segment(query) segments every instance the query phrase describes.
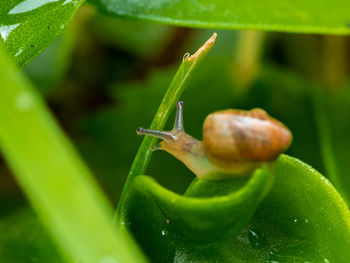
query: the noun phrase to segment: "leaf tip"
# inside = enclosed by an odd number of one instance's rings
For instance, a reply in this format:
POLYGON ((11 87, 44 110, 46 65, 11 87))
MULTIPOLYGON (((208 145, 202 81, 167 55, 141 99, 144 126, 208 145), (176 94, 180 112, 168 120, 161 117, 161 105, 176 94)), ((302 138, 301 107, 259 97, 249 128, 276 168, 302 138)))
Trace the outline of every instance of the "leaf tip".
POLYGON ((197 52, 192 55, 185 58, 185 60, 190 61, 195 60, 202 56, 203 55, 207 54, 210 50, 214 44, 217 36, 217 33, 213 33, 213 34, 197 51, 197 52))

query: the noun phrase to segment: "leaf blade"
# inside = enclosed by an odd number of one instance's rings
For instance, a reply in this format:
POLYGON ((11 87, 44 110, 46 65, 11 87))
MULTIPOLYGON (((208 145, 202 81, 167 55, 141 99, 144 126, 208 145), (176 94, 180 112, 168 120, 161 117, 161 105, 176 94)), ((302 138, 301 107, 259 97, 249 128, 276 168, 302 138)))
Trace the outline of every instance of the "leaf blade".
POLYGON ((181 26, 222 29, 248 29, 274 31, 308 33, 349 34, 350 32, 348 25, 350 19, 349 15, 345 10, 349 8, 349 3, 344 0, 339 0, 335 3, 331 3, 326 0, 317 1, 317 5, 314 1, 291 0, 280 2, 274 0, 270 0, 261 2, 255 1, 229 1, 221 0, 213 2, 209 0, 186 1, 186 0, 173 1, 170 6, 169 1, 163 0, 153 1, 147 4, 143 1, 123 0, 116 1, 114 0, 93 0, 99 7, 101 11, 109 15, 141 19, 181 26))
POLYGON ((67 254, 72 261, 97 262, 106 258, 110 260, 124 260, 132 262, 143 262, 144 259, 127 235, 117 237, 115 229, 112 225, 112 209, 96 184, 90 173, 81 160, 47 109, 37 92, 27 81, 12 64, 2 50, 0 50, 0 94, 0 123, 7 125, 0 125, 0 146, 17 179, 39 215, 42 221, 51 232, 55 240, 67 254))

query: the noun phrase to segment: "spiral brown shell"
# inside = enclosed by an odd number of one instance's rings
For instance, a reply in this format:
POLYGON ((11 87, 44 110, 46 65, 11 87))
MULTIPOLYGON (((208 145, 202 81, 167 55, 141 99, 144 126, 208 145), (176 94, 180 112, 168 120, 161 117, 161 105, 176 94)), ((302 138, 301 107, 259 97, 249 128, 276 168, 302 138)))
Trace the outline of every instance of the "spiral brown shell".
POLYGON ((247 162, 258 162, 271 161, 277 158, 277 156, 288 148, 292 140, 292 135, 288 128, 280 122, 268 115, 264 110, 258 109, 253 109, 249 111, 239 110, 230 110, 217 111, 208 115, 204 123, 203 130, 203 143, 204 149, 209 159, 215 164, 221 167, 229 169, 240 163, 247 162))

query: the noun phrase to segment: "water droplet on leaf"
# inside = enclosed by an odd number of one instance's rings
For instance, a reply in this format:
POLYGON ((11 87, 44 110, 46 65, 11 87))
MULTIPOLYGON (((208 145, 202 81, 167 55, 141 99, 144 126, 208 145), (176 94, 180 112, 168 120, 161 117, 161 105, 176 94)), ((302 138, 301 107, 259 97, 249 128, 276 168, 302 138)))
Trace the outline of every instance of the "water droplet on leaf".
POLYGON ((11 32, 19 26, 21 24, 15 24, 13 25, 5 26, 1 26, 0 29, 0 35, 3 39, 5 42, 11 32))
POLYGON ((23 49, 21 47, 15 55, 15 57, 16 57, 22 53, 23 51, 23 49))
POLYGON ((249 229, 248 230, 248 237, 250 244, 254 247, 258 247, 260 248, 265 246, 266 244, 266 240, 264 236, 260 233, 255 230, 249 229))
POLYGON ((12 8, 8 13, 9 14, 18 14, 28 12, 36 9, 44 5, 53 2, 57 2, 61 0, 27 0, 20 2, 20 3, 12 8))

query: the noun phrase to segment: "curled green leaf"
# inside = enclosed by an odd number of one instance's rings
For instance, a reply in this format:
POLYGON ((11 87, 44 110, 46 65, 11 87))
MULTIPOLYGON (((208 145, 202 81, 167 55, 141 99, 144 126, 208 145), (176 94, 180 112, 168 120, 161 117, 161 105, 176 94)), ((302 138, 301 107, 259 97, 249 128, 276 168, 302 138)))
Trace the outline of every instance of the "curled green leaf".
POLYGON ((270 191, 255 210, 254 203, 258 202, 260 194, 245 196, 246 205, 256 212, 247 223, 247 208, 236 204, 240 191, 247 192, 249 187, 251 191, 261 189, 254 181, 264 184, 264 169, 258 170, 252 178, 237 192, 242 183, 232 184, 195 180, 184 196, 179 196, 163 188, 147 177, 138 177, 135 181, 126 203, 128 212, 124 222, 136 239, 153 262, 294 262, 350 262, 350 253, 348 249, 350 245, 350 213, 344 201, 327 179, 311 167, 295 158, 283 154, 276 162, 274 171, 275 177, 274 184, 270 191), (225 228, 227 235, 221 235, 225 228), (205 208, 212 208, 204 212, 205 208), (227 210, 223 209, 226 204, 227 210))
MULTIPOLYGON (((210 243, 214 240, 219 240, 237 234, 248 222, 255 210, 258 204, 271 186, 272 176, 267 167, 258 169, 249 181, 242 179, 236 179, 212 182, 196 179, 188 190, 184 197, 164 188, 155 182, 152 178, 145 176, 138 176, 133 183, 133 191, 129 191, 129 195, 134 195, 135 190, 140 198, 138 202, 155 202, 164 214, 164 222, 168 220, 170 228, 174 227, 173 231, 177 232, 195 243, 210 243), (198 194, 211 192, 214 196, 201 198, 195 197, 198 194), (238 190, 235 191, 241 184, 245 185, 238 190)), ((132 210, 128 210, 132 212, 127 217, 133 218, 132 210)))

